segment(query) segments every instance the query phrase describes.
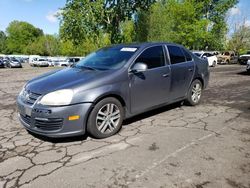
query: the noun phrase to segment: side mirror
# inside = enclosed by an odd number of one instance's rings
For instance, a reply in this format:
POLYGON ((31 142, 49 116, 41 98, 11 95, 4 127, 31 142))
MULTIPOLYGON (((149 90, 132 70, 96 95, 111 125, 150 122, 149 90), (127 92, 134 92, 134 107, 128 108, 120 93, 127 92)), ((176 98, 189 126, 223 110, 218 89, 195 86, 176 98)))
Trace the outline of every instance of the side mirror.
POLYGON ((134 65, 130 71, 132 73, 137 73, 146 71, 148 68, 146 64, 142 62, 138 62, 135 64, 134 65))
POLYGON ((203 56, 204 59, 208 58, 206 57, 208 56, 203 56))

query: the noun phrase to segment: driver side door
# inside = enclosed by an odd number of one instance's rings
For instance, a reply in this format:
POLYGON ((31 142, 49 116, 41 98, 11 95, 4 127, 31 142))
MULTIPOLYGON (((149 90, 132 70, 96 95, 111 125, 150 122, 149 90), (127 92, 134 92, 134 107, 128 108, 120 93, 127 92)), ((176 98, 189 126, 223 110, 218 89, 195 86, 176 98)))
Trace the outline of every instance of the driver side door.
POLYGON ((133 64, 139 63, 143 63, 147 65, 147 70, 142 72, 134 73, 129 73, 130 81, 130 91, 131 111, 133 114, 142 112, 151 107, 162 104, 167 102, 170 86, 170 68, 166 61, 165 54, 163 46, 159 45, 160 46, 156 46, 150 47, 144 50, 137 58, 133 64))

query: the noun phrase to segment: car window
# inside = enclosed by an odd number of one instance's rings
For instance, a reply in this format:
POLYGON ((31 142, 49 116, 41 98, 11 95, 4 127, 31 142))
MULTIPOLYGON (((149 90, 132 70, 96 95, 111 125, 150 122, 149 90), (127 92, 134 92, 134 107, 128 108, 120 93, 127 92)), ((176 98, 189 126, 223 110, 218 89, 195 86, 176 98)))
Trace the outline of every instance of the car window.
POLYGON ((163 66, 165 65, 164 56, 164 52, 162 46, 154 46, 156 47, 151 47, 142 52, 139 57, 135 60, 135 63, 140 62, 145 63, 148 67, 148 69, 150 69, 163 66))
POLYGON ((74 67, 79 68, 89 67, 94 69, 101 70, 105 70, 118 69, 125 65, 130 58, 134 55, 138 48, 137 47, 125 46, 118 46, 116 47, 109 47, 103 48, 90 54, 86 57, 77 63, 74 67))
POLYGON ((188 61, 192 61, 192 57, 191 56, 186 50, 182 48, 182 50, 185 56, 187 62, 188 61))
POLYGON ((168 46, 168 50, 170 58, 171 64, 175 64, 185 62, 185 60, 186 62, 185 57, 180 47, 174 46, 168 46))

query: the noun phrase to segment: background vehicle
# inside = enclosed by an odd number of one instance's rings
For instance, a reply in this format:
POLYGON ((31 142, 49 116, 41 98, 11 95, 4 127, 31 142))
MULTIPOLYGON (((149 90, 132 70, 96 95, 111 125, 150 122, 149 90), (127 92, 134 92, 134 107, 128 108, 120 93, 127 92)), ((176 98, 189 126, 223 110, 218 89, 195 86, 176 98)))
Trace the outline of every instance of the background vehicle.
POLYGON ((80 58, 76 57, 70 57, 65 60, 68 61, 69 66, 71 66, 75 64, 80 61, 80 58))
POLYGON ((207 87, 209 76, 208 65, 207 61, 197 57, 180 45, 164 43, 144 43, 143 44, 117 45, 104 48, 92 53, 78 63, 73 67, 52 72, 48 74, 35 78, 27 83, 21 92, 17 99, 20 120, 26 129, 34 133, 44 135, 50 137, 62 137, 80 135, 84 134, 86 131, 96 138, 103 138, 108 137, 118 132, 122 125, 123 119, 145 112, 154 108, 175 102, 184 100, 190 105, 195 105, 199 104, 202 94, 202 90, 207 87))
POLYGON ((218 57, 218 64, 228 64, 237 63, 238 61, 238 54, 233 51, 224 51, 226 52, 222 52, 221 55, 216 56, 218 57))
POLYGON ((33 62, 34 67, 35 66, 40 67, 48 67, 49 65, 48 60, 44 58, 39 58, 37 59, 33 62))
POLYGON ((249 74, 250 72, 250 60, 248 60, 246 70, 249 74))
POLYGON ((20 63, 17 59, 13 58, 10 58, 8 61, 6 58, 5 62, 5 66, 9 68, 22 68, 22 66, 21 61, 20 63))
POLYGON ((238 60, 240 64, 245 65, 247 64, 248 60, 250 60, 250 52, 249 50, 246 54, 240 55, 240 56, 238 60))
POLYGON ((194 54, 201 58, 207 59, 209 66, 215 67, 217 64, 217 59, 216 55, 212 54, 213 53, 206 52, 200 51, 202 52, 193 52, 194 54))
POLYGON ((5 65, 3 61, 3 60, 0 59, 0 68, 4 68, 5 66, 5 65))
POLYGON ((61 66, 59 67, 66 66, 64 67, 70 66, 70 63, 65 59, 58 59, 58 60, 54 62, 54 66, 61 66))
POLYGON ((28 61, 30 66, 34 66, 34 62, 39 58, 41 57, 38 55, 31 55, 30 54, 29 59, 28 61))

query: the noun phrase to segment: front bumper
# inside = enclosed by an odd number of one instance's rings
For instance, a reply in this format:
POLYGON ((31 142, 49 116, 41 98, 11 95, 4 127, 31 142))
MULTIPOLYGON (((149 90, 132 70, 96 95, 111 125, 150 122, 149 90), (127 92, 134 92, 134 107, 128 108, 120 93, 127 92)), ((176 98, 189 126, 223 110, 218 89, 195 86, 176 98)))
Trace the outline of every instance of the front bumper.
POLYGON ((66 106, 56 107, 47 107, 36 104, 32 105, 27 104, 22 101, 20 97, 17 98, 17 103, 19 114, 19 119, 23 126, 28 130, 33 133, 41 135, 48 137, 67 137, 81 135, 85 134, 85 130, 87 118, 89 112, 92 106, 92 103, 84 103, 66 106), (71 121, 69 120, 69 116, 73 116, 78 114, 80 117, 79 119, 71 121))
POLYGON ((23 66, 20 64, 11 64, 10 63, 11 67, 16 68, 21 68, 23 66))

